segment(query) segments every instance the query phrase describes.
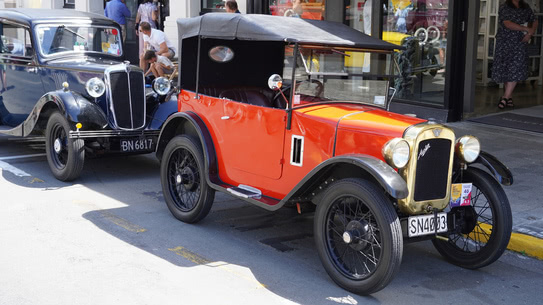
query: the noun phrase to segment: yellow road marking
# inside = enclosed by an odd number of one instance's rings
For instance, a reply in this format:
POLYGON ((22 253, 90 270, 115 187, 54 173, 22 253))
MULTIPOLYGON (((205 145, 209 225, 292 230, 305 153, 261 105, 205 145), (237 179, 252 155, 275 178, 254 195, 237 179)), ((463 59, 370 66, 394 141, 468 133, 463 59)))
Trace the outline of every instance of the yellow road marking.
POLYGON ((176 247, 167 249, 182 257, 198 265, 202 265, 212 267, 216 267, 235 275, 248 281, 254 284, 256 283, 258 289, 267 287, 255 279, 243 274, 236 271, 228 267, 229 263, 223 262, 213 262, 202 256, 198 254, 188 250, 181 246, 176 247))
MULTIPOLYGON (((525 254, 539 259, 543 259, 543 240, 529 235, 518 233, 513 232, 509 243, 507 249, 525 254)), ((478 226, 468 235, 470 239, 477 240, 483 242, 487 242, 492 230, 492 226, 488 224, 482 223, 478 223, 478 226), (479 235, 479 239, 474 239, 475 235, 479 235)))
POLYGON ((128 221, 124 219, 107 212, 101 210, 100 214, 105 218, 109 220, 115 224, 127 230, 132 232, 141 233, 147 231, 146 229, 134 224, 133 224, 128 221))

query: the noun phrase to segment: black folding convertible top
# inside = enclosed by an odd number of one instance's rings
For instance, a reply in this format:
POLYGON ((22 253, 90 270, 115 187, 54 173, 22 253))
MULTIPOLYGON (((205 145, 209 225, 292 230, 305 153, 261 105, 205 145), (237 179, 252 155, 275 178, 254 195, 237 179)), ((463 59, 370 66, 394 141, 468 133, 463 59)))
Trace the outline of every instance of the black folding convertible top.
POLYGON ((284 17, 267 15, 247 14, 209 13, 198 17, 181 19, 177 19, 180 42, 183 39, 198 36, 205 38, 269 41, 281 41, 313 45, 322 45, 351 48, 361 48, 375 50, 388 50, 401 49, 401 47, 367 35, 340 23, 327 21, 312 20, 290 17, 284 17))

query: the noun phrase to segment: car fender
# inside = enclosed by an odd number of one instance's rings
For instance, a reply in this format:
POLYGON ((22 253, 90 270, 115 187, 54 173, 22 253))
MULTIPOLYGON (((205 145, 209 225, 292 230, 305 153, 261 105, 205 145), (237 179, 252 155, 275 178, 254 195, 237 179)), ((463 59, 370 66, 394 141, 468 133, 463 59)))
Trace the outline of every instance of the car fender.
POLYGON ((309 190, 320 189, 324 185, 329 183, 328 178, 333 176, 339 179, 350 177, 360 177, 371 180, 380 185, 392 198, 401 199, 408 197, 408 189, 405 180, 390 166, 381 160, 372 156, 355 154, 353 155, 342 155, 331 158, 321 163, 310 172, 303 179, 286 197, 283 201, 295 198, 303 198, 305 193, 309 190))
POLYGON ((486 167, 489 171, 497 180, 499 182, 503 185, 509 186, 513 184, 513 176, 511 172, 506 165, 505 165, 492 155, 484 151, 480 151, 478 158, 472 163, 470 165, 476 164, 480 164, 486 167))
POLYGON ((221 184, 218 175, 217 159, 212 138, 207 127, 201 118, 195 112, 177 112, 169 117, 163 125, 160 133, 156 151, 156 157, 160 160, 167 144, 175 136, 183 134, 189 135, 199 140, 204 154, 205 170, 207 174, 206 176, 210 185, 217 185, 221 184))
POLYGON ((83 124, 82 130, 102 129, 108 126, 108 122, 106 116, 99 106, 74 92, 61 90, 51 92, 47 93, 41 97, 29 116, 23 124, 23 136, 27 136, 38 127, 41 130, 45 129, 49 115, 54 111, 58 111, 66 117, 74 130, 77 123, 83 124))

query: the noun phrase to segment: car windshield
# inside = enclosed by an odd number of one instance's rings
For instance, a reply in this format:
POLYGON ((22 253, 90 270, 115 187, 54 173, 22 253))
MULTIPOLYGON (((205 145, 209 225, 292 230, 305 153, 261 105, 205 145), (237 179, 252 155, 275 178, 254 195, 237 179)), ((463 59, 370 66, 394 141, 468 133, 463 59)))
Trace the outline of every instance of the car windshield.
POLYGON ((293 103, 294 108, 301 103, 327 101, 351 101, 385 107, 387 102, 387 96, 389 92, 389 79, 394 76, 383 72, 391 70, 391 54, 370 53, 356 50, 343 51, 334 48, 312 47, 300 47, 296 57, 292 47, 287 47, 285 51, 285 68, 283 74, 286 84, 292 83, 292 64, 296 61, 295 76, 295 93, 293 103))
POLYGON ((78 53, 83 52, 99 53, 117 56, 122 56, 121 37, 118 29, 111 27, 103 27, 87 25, 45 25, 37 27, 37 39, 41 53, 46 56, 59 53, 74 52, 78 53))

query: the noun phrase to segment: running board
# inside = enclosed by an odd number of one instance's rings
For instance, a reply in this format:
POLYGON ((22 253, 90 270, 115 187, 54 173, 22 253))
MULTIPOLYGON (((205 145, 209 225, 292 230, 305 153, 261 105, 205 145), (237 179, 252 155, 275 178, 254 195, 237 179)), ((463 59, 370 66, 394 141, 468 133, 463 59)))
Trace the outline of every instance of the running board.
POLYGON ((22 128, 23 124, 21 124, 18 126, 13 128, 13 127, 8 126, 4 125, 0 125, 0 134, 4 134, 13 136, 17 136, 19 137, 23 136, 23 130, 22 128))
POLYGON ((240 184, 238 187, 233 187, 227 188, 227 191, 234 195, 238 197, 247 198, 252 198, 259 199, 262 197, 262 193, 260 190, 250 186, 240 184))

